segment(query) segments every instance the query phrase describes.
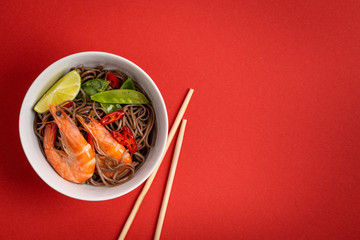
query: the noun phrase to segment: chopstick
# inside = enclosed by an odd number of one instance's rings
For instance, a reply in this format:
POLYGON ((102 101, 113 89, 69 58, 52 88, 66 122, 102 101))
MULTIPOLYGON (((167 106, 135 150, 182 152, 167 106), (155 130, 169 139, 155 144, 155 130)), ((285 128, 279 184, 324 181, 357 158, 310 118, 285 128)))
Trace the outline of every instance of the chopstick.
POLYGON ((127 233, 134 219, 141 204, 151 185, 153 181, 167 151, 179 126, 181 119, 182 119, 188 105, 190 101, 192 95, 194 91, 193 89, 189 89, 189 90, 172 126, 167 139, 164 152, 157 166, 146 182, 134 205, 132 210, 128 217, 128 218, 119 236, 118 240, 122 240, 125 239, 127 233))
POLYGON ((179 132, 172 161, 172 163, 170 169, 167 183, 159 215, 155 233, 154 238, 154 240, 156 240, 160 239, 161 232, 164 220, 167 207, 173 182, 177 165, 178 160, 180 153, 181 148, 185 130, 187 120, 183 119, 179 132))

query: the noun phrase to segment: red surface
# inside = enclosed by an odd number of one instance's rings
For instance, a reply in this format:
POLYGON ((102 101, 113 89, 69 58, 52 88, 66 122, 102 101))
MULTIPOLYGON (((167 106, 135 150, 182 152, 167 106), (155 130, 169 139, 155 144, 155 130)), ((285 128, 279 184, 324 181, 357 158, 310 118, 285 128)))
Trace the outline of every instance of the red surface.
MULTIPOLYGON (((360 186, 360 123, 360 5, 358 1, 124 1, 6 1, 1 4, 0 31, 2 106, 8 110, 1 118, 0 216, 0 239, 117 239, 141 187, 122 197, 104 202, 85 202, 64 196, 48 187, 33 171, 22 150, 18 135, 18 116, 22 100, 28 88, 40 72, 57 59, 76 52, 98 50, 118 54, 138 64, 153 78, 162 93, 166 103, 171 125, 188 89, 193 87, 195 91, 185 116, 188 122, 183 145, 162 233, 162 239, 360 239, 360 186)), ((173 151, 173 143, 140 209, 128 234, 128 239, 152 239, 173 151)))

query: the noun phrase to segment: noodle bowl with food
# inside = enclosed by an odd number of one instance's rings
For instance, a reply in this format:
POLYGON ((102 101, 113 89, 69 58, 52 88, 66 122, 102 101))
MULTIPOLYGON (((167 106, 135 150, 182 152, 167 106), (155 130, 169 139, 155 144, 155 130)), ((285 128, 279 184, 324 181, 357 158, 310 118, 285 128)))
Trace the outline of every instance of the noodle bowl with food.
MULTIPOLYGON (((165 149, 168 127, 166 107, 160 92, 153 81, 143 70, 133 63, 117 55, 101 52, 83 52, 67 56, 57 61, 44 70, 35 80, 27 92, 22 104, 19 119, 19 131, 22 146, 29 162, 39 177, 55 190, 65 195, 78 199, 94 201, 111 199, 125 194, 137 187, 145 181, 156 167, 165 149), (72 97, 53 104, 46 104, 41 107, 37 107, 51 89, 58 88, 57 84, 69 74, 79 75, 79 89, 73 89, 72 97), (119 92, 126 93, 120 99, 113 102, 119 92), (112 80, 114 76, 118 80, 118 84, 112 80)), ((59 90, 61 96, 71 96, 61 91, 72 89, 72 85, 59 90)))

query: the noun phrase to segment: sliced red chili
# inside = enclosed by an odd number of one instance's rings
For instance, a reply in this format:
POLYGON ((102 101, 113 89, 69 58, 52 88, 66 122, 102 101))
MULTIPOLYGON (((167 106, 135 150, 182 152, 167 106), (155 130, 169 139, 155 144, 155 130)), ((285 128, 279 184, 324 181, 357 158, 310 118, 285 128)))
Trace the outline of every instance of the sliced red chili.
POLYGON ((106 125, 121 119, 125 114, 123 110, 119 110, 115 111, 104 116, 100 121, 100 122, 102 125, 106 125))
POLYGON ((62 106, 68 108, 72 106, 73 104, 72 100, 71 102, 68 103, 62 106))
POLYGON ((135 153, 137 150, 137 144, 133 135, 131 131, 127 126, 123 126, 122 132, 123 130, 123 135, 127 141, 127 146, 128 150, 132 153, 135 153))
POLYGON ((87 133, 87 141, 90 145, 93 150, 95 150, 93 140, 91 136, 91 134, 87 133))
POLYGON ((128 143, 127 142, 126 138, 120 133, 116 131, 112 131, 111 134, 116 141, 121 144, 125 146, 127 146, 128 143))
POLYGON ((107 75, 106 80, 107 80, 111 83, 109 83, 111 87, 115 89, 120 88, 120 82, 116 76, 112 73, 109 72, 107 75))

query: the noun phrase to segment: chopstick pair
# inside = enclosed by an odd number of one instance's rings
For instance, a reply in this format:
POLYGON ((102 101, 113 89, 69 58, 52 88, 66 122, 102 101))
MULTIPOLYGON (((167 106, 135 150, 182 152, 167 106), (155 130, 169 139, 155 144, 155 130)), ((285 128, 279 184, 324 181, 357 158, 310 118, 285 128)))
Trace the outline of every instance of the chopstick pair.
MULTIPOLYGON (((124 240, 129 229, 137 213, 140 206, 152 183, 171 143, 178 128, 194 91, 193 89, 189 89, 188 93, 177 115, 169 133, 167 141, 165 146, 165 150, 157 166, 146 182, 134 205, 132 210, 119 236, 118 240, 124 240)), ((154 239, 159 239, 161 231, 167 205, 168 199, 170 192, 173 180, 170 180, 170 184, 169 181, 170 177, 170 173, 175 170, 177 163, 177 159, 173 171, 173 162, 170 171, 168 181, 165 192, 156 230, 154 239), (170 188, 168 190, 168 184, 170 188)), ((178 158, 180 151, 183 136, 185 129, 186 124, 186 120, 184 118, 182 125, 182 129, 179 133, 178 140, 175 148, 174 157, 178 158)), ((172 173, 172 178, 174 177, 174 173, 172 173)))
POLYGON ((186 125, 187 121, 186 119, 183 119, 180 128, 179 133, 175 147, 175 149, 170 169, 168 179, 165 190, 161 207, 155 232, 154 239, 155 240, 161 239, 160 238, 161 232, 164 220, 167 207, 173 182, 177 165, 178 159, 179 157, 182 144, 186 125))

